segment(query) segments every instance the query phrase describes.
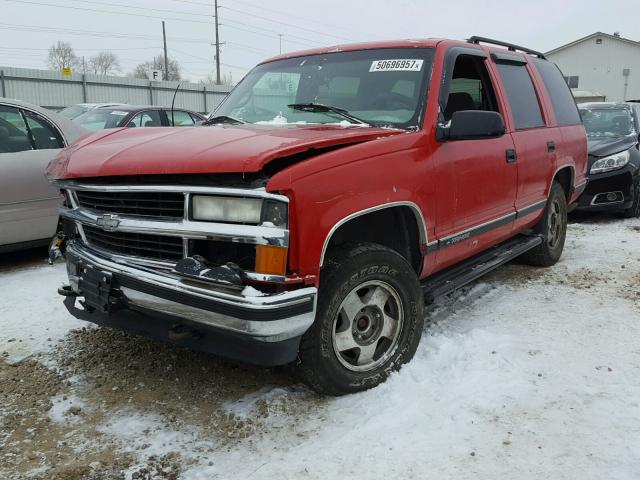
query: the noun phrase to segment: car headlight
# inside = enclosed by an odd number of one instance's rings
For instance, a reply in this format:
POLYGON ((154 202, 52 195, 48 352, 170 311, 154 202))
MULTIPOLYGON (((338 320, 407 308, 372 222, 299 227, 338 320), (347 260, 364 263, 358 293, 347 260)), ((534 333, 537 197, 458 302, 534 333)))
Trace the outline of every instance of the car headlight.
POLYGON ((258 198, 232 197, 195 195, 192 198, 192 216, 193 220, 232 223, 255 224, 255 225, 267 223, 277 227, 286 228, 288 221, 288 203, 271 200, 265 200, 258 198))
POLYGON ((629 153, 627 149, 625 151, 612 155, 598 159, 592 166, 590 170, 591 174, 601 173, 618 169, 624 167, 628 163, 629 159, 629 153))

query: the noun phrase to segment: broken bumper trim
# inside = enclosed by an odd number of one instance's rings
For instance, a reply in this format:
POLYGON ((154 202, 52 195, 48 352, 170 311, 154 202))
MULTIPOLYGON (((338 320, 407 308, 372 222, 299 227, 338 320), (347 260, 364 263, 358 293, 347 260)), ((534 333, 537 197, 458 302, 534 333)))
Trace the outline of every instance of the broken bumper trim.
MULTIPOLYGON (((249 337, 262 342, 277 342, 301 336, 314 323, 317 293, 316 287, 307 287, 276 294, 261 296, 246 296, 241 293, 225 291, 220 287, 197 284, 168 272, 124 265, 98 255, 76 241, 67 243, 65 255, 71 288, 77 296, 85 296, 82 290, 84 269, 103 272, 113 278, 110 287, 113 301, 130 309, 143 309, 148 312, 155 312, 185 319, 193 323, 249 337)), ((94 313, 85 312, 85 317, 94 313)))

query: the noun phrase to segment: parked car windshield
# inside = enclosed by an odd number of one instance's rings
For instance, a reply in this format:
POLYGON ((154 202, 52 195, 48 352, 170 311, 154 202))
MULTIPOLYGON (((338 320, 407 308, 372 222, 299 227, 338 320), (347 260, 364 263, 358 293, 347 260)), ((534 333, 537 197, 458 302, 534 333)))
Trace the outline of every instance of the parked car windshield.
POLYGON ((433 62, 433 48, 394 48, 340 52, 283 59, 262 64, 253 69, 233 91, 211 117, 226 117, 226 121, 236 119, 247 123, 266 124, 301 124, 310 123, 333 124, 354 124, 358 121, 334 111, 313 107, 319 105, 342 109, 353 117, 374 126, 388 126, 408 129, 419 127, 425 103, 427 86, 433 62), (313 104, 310 108, 300 109, 302 104, 313 104))
POLYGON ((630 135, 635 132, 632 115, 629 109, 621 107, 619 108, 581 108, 580 111, 587 134, 588 138, 607 137, 620 137, 630 135))
POLYGON ((89 111, 73 119, 75 123, 90 131, 96 131, 108 128, 116 128, 123 118, 128 115, 129 112, 116 109, 118 108, 97 108, 89 111))

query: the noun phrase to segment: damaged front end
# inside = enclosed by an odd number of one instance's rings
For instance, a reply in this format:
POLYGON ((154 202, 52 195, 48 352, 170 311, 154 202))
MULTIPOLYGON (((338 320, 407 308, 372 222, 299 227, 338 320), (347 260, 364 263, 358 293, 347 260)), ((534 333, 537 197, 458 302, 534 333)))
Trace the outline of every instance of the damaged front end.
POLYGON ((59 290, 69 311, 76 317, 96 323, 132 330, 157 338, 174 341, 241 360, 268 365, 287 363, 295 359, 300 338, 315 319, 317 289, 287 270, 289 239, 287 197, 268 193, 262 188, 147 185, 108 185, 63 181, 58 183, 66 197, 59 230, 50 247, 50 261, 64 255, 70 283, 59 290))

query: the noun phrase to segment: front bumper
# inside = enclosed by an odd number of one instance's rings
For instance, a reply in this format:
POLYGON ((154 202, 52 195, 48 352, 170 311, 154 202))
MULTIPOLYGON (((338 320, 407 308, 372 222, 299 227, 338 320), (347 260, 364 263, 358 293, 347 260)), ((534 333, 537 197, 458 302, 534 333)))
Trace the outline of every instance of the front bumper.
POLYGON ((311 326, 315 317, 317 291, 316 287, 305 287, 270 295, 252 296, 192 281, 170 272, 119 262, 92 250, 77 240, 67 242, 65 254, 70 286, 61 293, 68 297, 64 303, 74 316, 97 323, 132 330, 157 338, 154 332, 160 324, 167 326, 167 339, 171 340, 170 332, 181 326, 193 332, 195 337, 213 339, 213 343, 198 348, 240 360, 267 365, 284 364, 294 360, 301 335, 311 326), (85 309, 78 308, 75 297, 83 297, 85 309), (117 317, 130 318, 124 323, 117 321, 117 317), (145 316, 131 315, 133 311, 145 316), (154 325, 153 317, 158 318, 154 325))
POLYGON ((634 199, 634 191, 633 186, 634 182, 640 174, 637 168, 630 164, 621 169, 598 174, 588 175, 588 183, 584 192, 578 200, 577 206, 576 210, 585 211, 620 211, 631 207, 634 199), (611 194, 611 199, 607 198, 607 194, 611 194))

